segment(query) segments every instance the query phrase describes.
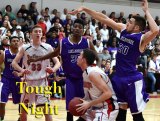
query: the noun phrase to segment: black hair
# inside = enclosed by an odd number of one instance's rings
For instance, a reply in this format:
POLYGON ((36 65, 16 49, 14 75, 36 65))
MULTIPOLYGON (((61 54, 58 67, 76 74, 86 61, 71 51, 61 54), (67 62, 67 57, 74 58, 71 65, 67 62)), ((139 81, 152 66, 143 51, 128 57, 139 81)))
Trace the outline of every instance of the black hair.
POLYGON ((83 52, 83 56, 86 60, 88 66, 89 65, 90 67, 90 65, 97 64, 99 60, 97 53, 95 51, 88 49, 84 49, 83 52), (97 61, 96 62, 96 63, 93 62, 97 61))
POLYGON ((11 36, 10 38, 10 42, 15 38, 17 38, 19 41, 19 37, 15 36, 11 36))
POLYGON ((84 21, 81 19, 76 19, 74 22, 74 24, 77 23, 82 25, 84 29, 84 21))
POLYGON ((146 28, 146 21, 144 17, 137 15, 135 16, 133 16, 131 17, 135 19, 135 24, 139 26, 141 31, 144 31, 146 28))

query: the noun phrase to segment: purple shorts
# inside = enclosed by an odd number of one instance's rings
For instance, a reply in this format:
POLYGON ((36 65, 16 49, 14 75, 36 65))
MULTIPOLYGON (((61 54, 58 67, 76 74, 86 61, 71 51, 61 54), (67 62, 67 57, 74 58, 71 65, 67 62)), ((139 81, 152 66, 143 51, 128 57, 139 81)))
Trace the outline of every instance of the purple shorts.
POLYGON ((19 92, 19 84, 17 87, 16 82, 20 82, 20 81, 19 77, 18 79, 10 78, 2 77, 2 80, 0 82, 0 102, 5 103, 8 101, 9 94, 12 93, 12 95, 13 103, 16 104, 20 103, 20 96, 21 96, 19 92))
POLYGON ((113 76, 111 83, 112 81, 113 88, 116 94, 118 103, 124 104, 127 103, 130 109, 132 114, 139 113, 143 111, 149 99, 149 95, 146 92, 145 88, 145 84, 143 78, 136 78, 138 79, 134 81, 135 78, 129 77, 124 77, 122 78, 115 75, 114 74, 114 78, 113 76))
POLYGON ((83 98, 84 96, 83 81, 82 79, 75 79, 67 78, 66 81, 66 108, 68 111, 68 106, 70 101, 75 97, 79 97, 83 98))

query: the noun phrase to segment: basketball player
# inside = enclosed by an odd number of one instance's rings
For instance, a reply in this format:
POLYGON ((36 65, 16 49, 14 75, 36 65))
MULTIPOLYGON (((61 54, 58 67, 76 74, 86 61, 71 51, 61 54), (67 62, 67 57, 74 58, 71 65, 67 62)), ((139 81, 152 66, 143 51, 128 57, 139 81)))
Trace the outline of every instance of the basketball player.
MULTIPOLYGON (((13 74, 13 69, 11 65, 12 62, 18 52, 19 46, 18 47, 19 43, 19 38, 15 36, 14 36, 10 38, 10 45, 9 49, 4 50, 4 52, 1 51, 0 58, 0 65, 4 62, 5 67, 3 72, 2 79, 0 81, 0 120, 3 120, 5 115, 5 107, 8 100, 9 94, 12 93, 13 103, 16 104, 20 103, 20 99, 19 88, 20 87, 16 86, 16 82, 20 82, 20 78, 13 75, 12 72, 13 74)), ((18 66, 22 66, 22 60, 20 60, 18 64, 20 65, 18 66)))
POLYGON ((87 110, 87 111, 83 117, 86 121, 115 121, 116 118, 118 114, 118 107, 117 99, 113 90, 111 83, 109 79, 102 69, 101 69, 94 63, 98 63, 98 55, 93 51, 88 49, 84 49, 86 50, 83 50, 77 60, 77 65, 80 66, 83 71, 83 80, 91 85, 85 92, 86 92, 86 94, 82 104, 77 105, 77 106, 81 106, 76 110, 79 111, 83 111, 87 110), (95 115, 90 115, 93 114, 95 115))
MULTIPOLYGON (((80 19, 76 19, 74 22, 72 35, 67 38, 65 38, 61 41, 59 46, 57 47, 55 51, 41 58, 37 59, 30 59, 30 61, 34 61, 47 59, 48 58, 58 56, 60 53, 62 60, 62 64, 64 72, 66 75, 66 107, 67 111, 68 111, 68 105, 70 101, 71 100, 75 97, 84 97, 83 83, 82 72, 81 68, 77 65, 77 59, 83 49, 89 48, 93 50, 95 50, 93 44, 88 40, 84 38, 82 38, 84 27, 84 22, 80 19)), ((67 121, 73 121, 73 116, 70 112, 67 112, 67 117, 67 121)), ((79 118, 78 120, 80 120, 79 118)))
POLYGON ((116 73, 113 78, 112 80, 112 84, 117 97, 120 104, 120 108, 119 113, 117 119, 117 121, 125 121, 126 119, 126 112, 128 107, 129 107, 132 114, 133 118, 134 121, 144 121, 144 119, 142 113, 148 100, 148 95, 145 91, 144 83, 142 74, 137 71, 136 66, 136 61, 137 59, 145 49, 145 48, 149 42, 150 42, 155 38, 159 31, 158 27, 155 22, 150 13, 148 7, 148 1, 146 0, 142 0, 142 9, 144 12, 148 21, 150 30, 144 34, 142 34, 146 26, 146 21, 143 17, 139 16, 132 16, 132 18, 128 21, 126 25, 121 23, 117 23, 108 17, 100 13, 85 7, 81 7, 76 10, 72 12, 69 13, 71 14, 75 14, 79 12, 84 11, 96 19, 110 27, 121 32, 119 44, 119 48, 116 57, 116 73))
MULTIPOLYGON (((34 86, 43 87, 48 86, 47 76, 47 72, 50 73, 56 72, 56 70, 60 67, 60 63, 57 57, 54 57, 53 60, 55 64, 53 68, 50 67, 50 60, 48 59, 49 60, 34 62, 29 64, 27 61, 30 58, 35 58, 46 55, 47 54, 53 51, 52 47, 50 45, 41 42, 42 32, 42 28, 39 26, 35 25, 32 29, 31 35, 32 39, 32 43, 27 44, 22 46, 22 47, 16 56, 12 63, 13 68, 21 73, 25 74, 25 79, 27 83, 26 85, 36 87, 34 86), (17 64, 22 57, 24 59, 24 63, 25 69, 22 68, 17 64)), ((43 94, 34 94, 36 93, 29 94, 23 93, 21 97, 21 102, 27 105, 28 103, 32 103, 31 104, 35 102, 36 106, 41 106, 43 107, 46 102, 49 106, 50 102, 49 100, 49 96, 50 95, 46 96, 43 94)), ((21 121, 27 121, 27 115, 25 111, 25 110, 22 109, 22 114, 20 115, 21 121)), ((52 116, 49 114, 45 114, 45 121, 52 121, 52 116)))

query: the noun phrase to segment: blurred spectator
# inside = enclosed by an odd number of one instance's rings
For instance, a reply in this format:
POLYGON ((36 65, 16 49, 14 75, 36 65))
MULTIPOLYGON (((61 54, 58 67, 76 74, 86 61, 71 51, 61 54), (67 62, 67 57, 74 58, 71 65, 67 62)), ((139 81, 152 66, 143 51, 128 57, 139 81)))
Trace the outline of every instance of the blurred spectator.
POLYGON ((64 22, 66 19, 66 15, 67 17, 68 11, 66 7, 65 9, 64 7, 63 12, 60 17, 60 19, 64 22))
POLYGON ((44 36, 45 35, 47 31, 47 27, 44 21, 44 18, 42 17, 38 20, 37 25, 38 25, 42 28, 42 32, 44 36))
POLYGON ((22 17, 25 21, 26 20, 28 15, 29 15, 29 11, 26 7, 26 5, 22 4, 20 9, 19 9, 17 13, 20 13, 18 12, 22 13, 22 17))
POLYGON ((46 24, 47 28, 47 33, 51 27, 51 24, 49 15, 45 14, 47 15, 44 15, 44 23, 46 24))
POLYGON ((31 2, 29 8, 29 13, 31 16, 34 22, 35 25, 37 22, 37 16, 39 15, 36 5, 38 3, 34 2, 31 2))
POLYGON ((2 13, 3 16, 8 15, 9 16, 9 20, 16 19, 16 17, 14 13, 13 14, 11 5, 6 5, 5 9, 2 13))
POLYGON ((24 33, 20 30, 22 29, 20 25, 18 25, 17 24, 16 29, 13 33, 12 36, 22 37, 24 40, 24 33))
POLYGON ((69 24, 67 24, 64 29, 65 33, 66 38, 67 37, 71 34, 72 30, 71 29, 71 25, 69 24))
POLYGON ((49 33, 52 34, 47 38, 46 43, 50 44, 54 49, 58 47, 59 42, 58 37, 58 33, 55 31, 49 33))
POLYGON ((59 38, 59 42, 60 41, 64 38, 65 38, 65 34, 64 29, 63 27, 60 27, 60 30, 58 34, 59 38))
POLYGON ((160 70, 159 63, 156 59, 157 57, 157 53, 153 53, 150 61, 149 62, 148 71, 147 75, 151 82, 151 92, 153 92, 153 94, 156 94, 156 90, 155 87, 156 81, 159 81, 160 84, 160 77, 158 80, 157 78, 156 80, 155 73, 160 73, 160 70))

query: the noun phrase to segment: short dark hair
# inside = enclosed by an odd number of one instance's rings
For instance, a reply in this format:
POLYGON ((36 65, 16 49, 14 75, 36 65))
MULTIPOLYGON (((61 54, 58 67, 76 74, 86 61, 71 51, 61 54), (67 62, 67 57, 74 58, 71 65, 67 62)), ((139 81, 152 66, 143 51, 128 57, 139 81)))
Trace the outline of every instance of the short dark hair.
POLYGON ((88 49, 84 49, 83 52, 83 56, 86 60, 88 66, 89 65, 90 67, 90 65, 97 64, 99 60, 97 53, 95 51, 88 49), (96 62, 96 63, 93 62, 97 61, 96 62))
POLYGON ((135 19, 136 26, 137 24, 139 26, 141 31, 144 31, 146 28, 146 21, 144 17, 137 15, 131 17, 135 19))
POLYGON ((15 38, 17 38, 19 41, 19 37, 15 36, 11 36, 10 38, 10 42, 15 38))
POLYGON ((74 24, 77 23, 81 24, 83 27, 84 29, 84 21, 81 19, 76 19, 74 22, 74 24))

